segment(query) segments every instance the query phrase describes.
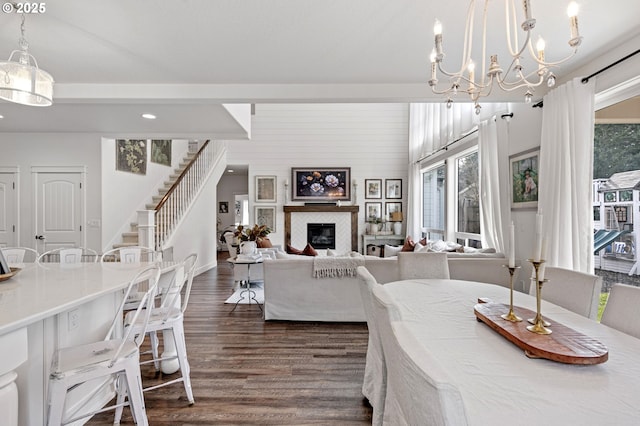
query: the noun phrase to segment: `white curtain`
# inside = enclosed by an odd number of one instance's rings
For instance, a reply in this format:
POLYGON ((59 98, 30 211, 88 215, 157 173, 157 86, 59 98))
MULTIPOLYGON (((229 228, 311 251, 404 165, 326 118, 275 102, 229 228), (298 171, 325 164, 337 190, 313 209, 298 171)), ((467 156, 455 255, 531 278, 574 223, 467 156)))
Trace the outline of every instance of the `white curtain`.
POLYGON ((507 253, 507 243, 504 238, 505 232, 505 219, 509 217, 507 212, 508 206, 508 198, 501 193, 501 182, 505 181, 500 177, 500 158, 504 158, 501 147, 506 141, 506 137, 499 138, 499 131, 495 116, 487 120, 482 121, 479 125, 479 134, 478 147, 480 183, 480 203, 482 247, 490 247, 495 248, 497 252, 507 253))
POLYGON ((419 160, 437 151, 442 147, 469 132, 475 125, 478 118, 474 112, 474 105, 470 103, 454 103, 451 108, 447 108, 445 103, 419 103, 410 105, 409 128, 409 161, 407 221, 407 235, 417 238, 421 235, 422 227, 422 221, 420 216, 421 206, 420 181, 421 181, 419 160))
POLYGON ((593 160, 594 95, 595 82, 592 78, 588 84, 582 84, 579 77, 548 93, 544 98, 540 155, 539 194, 539 210, 543 217, 543 235, 547 242, 546 264, 593 274, 592 178, 593 160))

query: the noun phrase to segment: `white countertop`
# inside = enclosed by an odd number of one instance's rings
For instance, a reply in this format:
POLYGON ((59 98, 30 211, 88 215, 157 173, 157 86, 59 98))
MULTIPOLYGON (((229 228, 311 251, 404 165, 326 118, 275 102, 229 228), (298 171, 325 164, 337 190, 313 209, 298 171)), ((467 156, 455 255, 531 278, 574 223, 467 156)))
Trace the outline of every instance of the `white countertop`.
MULTIPOLYGON (((21 271, 9 280, 0 282, 0 335, 16 330, 35 322, 75 307, 104 295, 126 287, 135 274, 149 265, 148 263, 138 264, 112 263, 85 263, 67 266, 53 263, 42 264, 26 263, 21 271)), ((164 262, 160 264, 163 272, 173 270, 175 262, 164 262)))

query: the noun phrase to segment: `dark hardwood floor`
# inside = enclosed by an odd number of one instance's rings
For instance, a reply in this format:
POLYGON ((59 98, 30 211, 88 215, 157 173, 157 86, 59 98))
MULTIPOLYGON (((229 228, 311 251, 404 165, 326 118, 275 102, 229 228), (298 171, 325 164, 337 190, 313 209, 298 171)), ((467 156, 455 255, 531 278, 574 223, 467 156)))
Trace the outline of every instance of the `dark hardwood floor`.
MULTIPOLYGON (((318 323, 273 321, 265 322, 256 306, 240 305, 231 313, 232 306, 223 303, 232 293, 232 271, 225 260, 227 252, 221 252, 217 267, 194 278, 191 296, 185 318, 185 328, 195 405, 189 406, 181 383, 144 393, 150 425, 354 425, 371 423, 371 409, 361 393, 368 335, 365 323, 318 323)), ((93 425, 112 424, 112 411, 95 417, 88 423, 93 425)), ((143 384, 148 387, 156 381, 152 367, 143 366, 143 384)), ((133 424, 130 412, 126 407, 121 424, 133 424)))

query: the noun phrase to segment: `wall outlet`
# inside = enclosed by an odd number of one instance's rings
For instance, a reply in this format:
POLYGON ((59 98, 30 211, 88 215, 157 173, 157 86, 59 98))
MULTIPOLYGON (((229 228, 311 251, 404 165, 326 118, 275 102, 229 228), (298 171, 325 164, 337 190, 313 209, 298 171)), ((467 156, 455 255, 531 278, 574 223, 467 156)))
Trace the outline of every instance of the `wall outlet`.
POLYGON ((70 310, 68 313, 68 330, 70 331, 74 330, 78 328, 80 319, 79 316, 80 316, 78 307, 77 309, 70 310))
POLYGON ((101 224, 101 221, 98 219, 90 219, 92 220, 88 220, 88 226, 96 228, 99 228, 101 224))

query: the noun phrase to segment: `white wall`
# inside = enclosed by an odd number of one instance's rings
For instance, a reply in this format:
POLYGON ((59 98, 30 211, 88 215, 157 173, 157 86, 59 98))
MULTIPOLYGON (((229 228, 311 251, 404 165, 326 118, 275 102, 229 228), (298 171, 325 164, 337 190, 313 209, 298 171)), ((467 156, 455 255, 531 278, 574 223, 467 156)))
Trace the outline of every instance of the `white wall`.
POLYGON ((104 251, 112 248, 113 244, 122 242, 121 232, 130 232, 129 224, 137 221, 137 210, 145 210, 145 204, 150 203, 152 196, 158 195, 158 190, 179 165, 188 151, 188 140, 173 140, 171 167, 158 164, 150 161, 150 142, 147 143, 147 167, 145 176, 116 170, 116 155, 115 140, 104 138, 100 146, 102 162, 102 198, 104 202, 102 206, 102 246, 99 251, 104 251))
MULTIPOLYGON (((403 211, 406 206, 408 151, 408 104, 271 104, 256 106, 256 112, 253 117, 251 141, 233 141, 229 142, 228 164, 249 164, 249 189, 250 217, 254 222, 255 197, 253 176, 258 175, 277 175, 277 208, 276 231, 269 237, 274 244, 284 244, 284 215, 282 207, 285 203, 284 184, 285 180, 291 181, 291 167, 351 167, 351 178, 357 181, 357 203, 360 207, 359 218, 359 231, 364 233, 364 201, 386 201, 384 200, 364 200, 364 179, 402 178, 403 182, 403 211)), ((259 203, 266 206, 274 203, 259 203)))
MULTIPOLYGON (((19 245, 35 248, 34 231, 32 224, 35 213, 33 209, 33 185, 31 173, 31 166, 86 166, 87 173, 85 190, 86 214, 87 222, 101 219, 101 156, 100 135, 84 133, 0 133, 0 166, 20 166, 20 208, 19 245)), ((101 250, 101 232, 99 227, 90 227, 85 223, 86 246, 96 250, 101 250)))

